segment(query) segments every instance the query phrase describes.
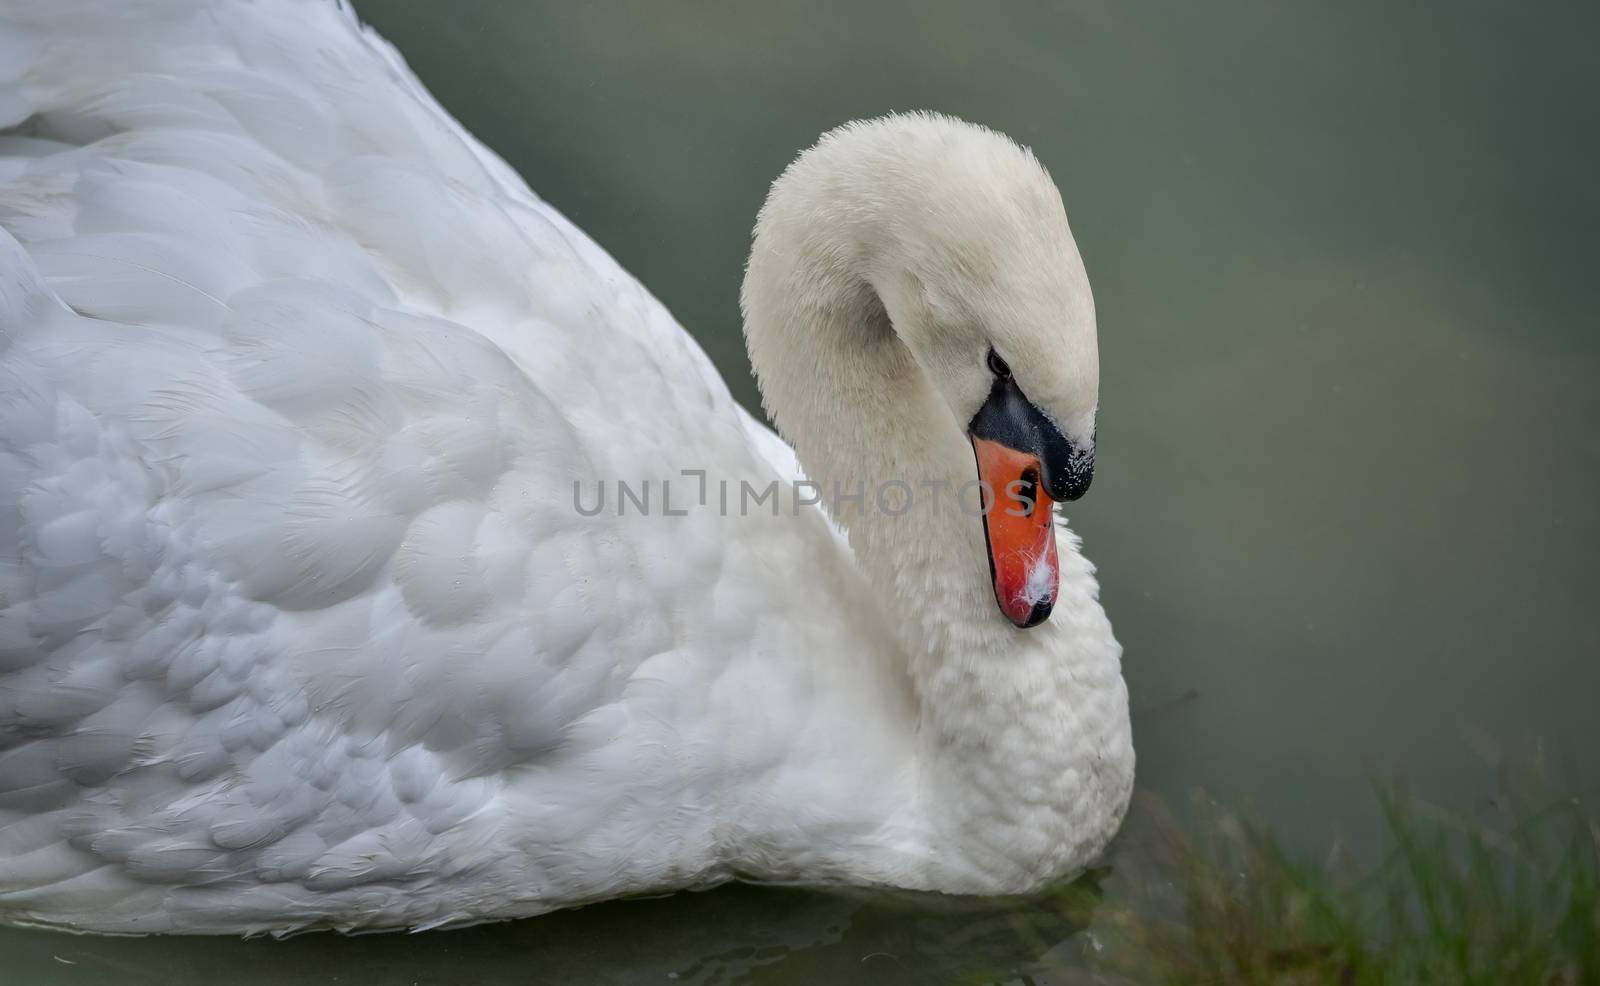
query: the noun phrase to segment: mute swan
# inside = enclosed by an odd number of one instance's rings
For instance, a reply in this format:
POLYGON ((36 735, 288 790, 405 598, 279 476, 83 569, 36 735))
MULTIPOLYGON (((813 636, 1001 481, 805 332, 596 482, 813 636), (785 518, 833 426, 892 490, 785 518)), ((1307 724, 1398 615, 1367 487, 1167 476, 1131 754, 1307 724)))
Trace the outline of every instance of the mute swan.
POLYGON ((1055 188, 1033 156, 999 134, 937 114, 890 116, 830 132, 777 179, 757 223, 743 295, 747 343, 768 409, 794 450, 738 408, 703 354, 654 299, 434 104, 392 49, 331 2, 34 3, 0 1, 0 387, 0 918, 94 932, 279 933, 305 928, 418 929, 534 914, 617 895, 743 880, 891 886, 965 894, 1023 893, 1082 870, 1112 837, 1128 801, 1134 764, 1119 654, 1089 566, 1049 504, 1082 493, 1092 466, 1098 361, 1091 294, 1055 188), (955 503, 980 475, 998 491, 986 517, 955 503))

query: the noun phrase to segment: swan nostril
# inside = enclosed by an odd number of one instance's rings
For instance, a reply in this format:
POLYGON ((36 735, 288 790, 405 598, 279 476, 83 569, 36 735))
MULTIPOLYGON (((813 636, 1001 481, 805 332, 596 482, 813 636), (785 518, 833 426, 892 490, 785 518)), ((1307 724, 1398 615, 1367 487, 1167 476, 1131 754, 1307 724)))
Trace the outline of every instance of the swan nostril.
POLYGON ((1037 468, 1030 466, 1023 471, 1020 477, 1017 498, 1023 512, 1022 517, 1031 517, 1037 505, 1038 487, 1040 476, 1037 468))

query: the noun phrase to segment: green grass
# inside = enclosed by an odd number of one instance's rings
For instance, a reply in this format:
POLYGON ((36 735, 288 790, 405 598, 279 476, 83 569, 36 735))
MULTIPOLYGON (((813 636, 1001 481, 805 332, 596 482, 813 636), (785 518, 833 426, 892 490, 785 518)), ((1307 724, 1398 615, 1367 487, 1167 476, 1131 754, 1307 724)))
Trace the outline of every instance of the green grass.
POLYGON ((1093 920, 1094 947, 1084 953, 1093 978, 1105 983, 1440 984, 1600 984, 1600 817, 1583 798, 1556 794, 1540 773, 1522 772, 1484 818, 1467 818, 1420 802, 1397 783, 1373 785, 1384 824, 1384 849, 1363 867, 1337 842, 1322 860, 1309 860, 1290 853, 1256 815, 1224 809, 1198 796, 1192 817, 1180 823, 1150 798, 1136 808, 1137 845, 1116 855, 1100 889, 1077 885, 1062 892, 1061 907, 1083 910, 1085 893, 1105 893, 1093 920))

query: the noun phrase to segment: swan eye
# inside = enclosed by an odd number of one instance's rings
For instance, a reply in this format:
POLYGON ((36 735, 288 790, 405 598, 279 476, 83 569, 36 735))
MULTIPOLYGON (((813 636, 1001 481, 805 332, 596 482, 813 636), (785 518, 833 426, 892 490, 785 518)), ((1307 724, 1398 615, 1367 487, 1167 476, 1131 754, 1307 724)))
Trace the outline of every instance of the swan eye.
POLYGON ((987 366, 997 378, 1004 380, 1010 378, 1011 372, 1007 364, 992 348, 987 354, 987 366))

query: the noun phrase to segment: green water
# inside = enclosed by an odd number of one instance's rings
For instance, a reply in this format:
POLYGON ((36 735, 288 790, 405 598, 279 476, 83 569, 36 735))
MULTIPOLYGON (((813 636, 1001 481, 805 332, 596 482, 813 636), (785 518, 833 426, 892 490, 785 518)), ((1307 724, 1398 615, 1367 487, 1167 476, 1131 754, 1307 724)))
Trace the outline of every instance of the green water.
MULTIPOLYGON (((1596 229, 1600 229, 1600 130, 1594 123, 1600 7, 1592 3, 1255 1, 1017 3, 903 2, 487 3, 369 0, 359 10, 397 45, 444 104, 649 286, 705 345, 743 401, 756 402, 738 333, 737 292, 750 224, 770 178, 824 128, 891 109, 938 108, 1002 129, 1034 147, 1060 184, 1096 291, 1103 361, 1099 462, 1093 493, 1069 512, 1102 576, 1105 602, 1125 646, 1142 786, 1175 802, 1201 786, 1225 801, 1251 800, 1289 841, 1314 848, 1340 830, 1360 839, 1375 823, 1366 777, 1402 772, 1419 793, 1470 812, 1493 792, 1485 753, 1495 742, 1538 745, 1576 781, 1600 781, 1600 616, 1600 394, 1596 229)), ((1056 908, 729 888, 453 933, 276 942, 104 940, 0 930, 4 983, 759 983, 1005 981, 1015 970, 1052 983, 1095 938, 1056 908)))

